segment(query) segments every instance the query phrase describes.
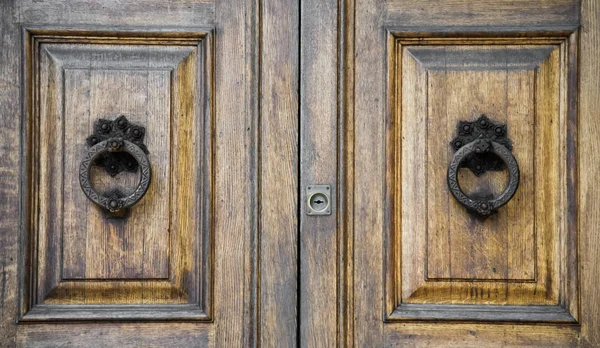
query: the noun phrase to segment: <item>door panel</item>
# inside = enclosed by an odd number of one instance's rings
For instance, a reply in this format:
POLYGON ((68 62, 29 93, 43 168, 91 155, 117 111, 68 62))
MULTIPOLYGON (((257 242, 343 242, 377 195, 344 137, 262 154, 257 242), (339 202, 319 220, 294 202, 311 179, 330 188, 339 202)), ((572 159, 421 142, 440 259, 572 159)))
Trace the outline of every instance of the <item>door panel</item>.
MULTIPOLYGON (((594 251, 580 240, 598 234, 597 228, 583 229, 581 224, 592 211, 581 205, 581 197, 596 196, 592 186, 583 185, 590 169, 580 152, 593 144, 584 144, 579 134, 594 118, 593 113, 578 112, 578 102, 584 102, 595 85, 581 86, 579 71, 592 62, 590 56, 578 55, 585 45, 595 45, 598 33, 589 26, 597 20, 598 11, 587 13, 589 24, 580 31, 580 12, 593 11, 588 1, 510 2, 478 1, 356 1, 350 2, 344 15, 352 35, 344 80, 352 105, 345 115, 350 120, 343 131, 350 134, 340 152, 350 160, 344 169, 347 178, 345 202, 351 203, 346 214, 352 221, 340 237, 348 233, 347 252, 340 248, 350 274, 340 281, 340 286, 351 283, 346 297, 354 300, 346 305, 349 321, 347 339, 357 346, 557 346, 598 345, 596 315, 591 307, 596 299, 581 281, 597 277, 595 270, 589 272, 583 261, 594 251), (506 128, 520 172, 520 182, 514 198, 485 218, 464 208, 450 193, 447 175, 456 150, 453 141, 461 132, 461 121, 474 121, 483 115, 506 128)), ((489 171, 478 177, 468 168, 457 169, 460 187, 469 197, 490 198, 502 193, 510 175, 507 170, 489 171)))
POLYGON ((265 6, 260 1, 144 1, 9 1, 2 4, 2 68, 0 119, 2 137, 0 187, 2 191, 0 250, 0 346, 248 346, 296 343, 297 233, 297 164, 298 4, 292 1, 265 6), (151 171, 141 162, 139 171, 112 173, 96 164, 114 168, 109 156, 96 163, 89 159, 91 135, 101 131, 98 119, 115 120, 120 115, 145 128, 144 143, 151 171), (126 213, 110 213, 89 200, 86 195, 102 201, 101 195, 129 194, 152 173, 145 196, 126 213), (79 187, 88 170, 91 184, 79 187))
MULTIPOLYGON (((526 41, 519 45, 505 45, 506 41, 444 40, 444 44, 394 39, 392 62, 393 79, 390 89, 393 98, 387 154, 394 157, 390 159, 388 192, 390 196, 389 261, 390 300, 397 305, 388 319, 462 319, 472 318, 473 313, 454 313, 461 310, 478 312, 477 319, 502 320, 521 320, 575 321, 577 307, 576 270, 568 267, 576 263, 575 231, 569 223, 568 207, 574 204, 573 180, 567 168, 578 166, 576 160, 566 152, 573 147, 574 105, 569 103, 571 67, 568 42, 577 42, 568 37, 548 46, 548 39, 526 41), (512 151, 519 165, 520 181, 517 193, 507 205, 485 219, 468 211, 450 194, 446 183, 447 171, 454 152, 453 139, 464 130, 456 128, 463 121, 477 120, 482 114, 507 126, 507 134, 512 143, 512 151), (485 314, 486 308, 445 306, 428 313, 428 306, 412 306, 412 304, 530 305, 526 307, 502 307, 502 314, 493 311, 485 314), (552 307, 569 305, 572 311, 552 307), (549 311, 545 319, 537 311, 549 311)), ((467 167, 458 170, 459 187, 471 198, 499 195, 507 184, 507 171, 487 171, 478 177, 467 167)))
MULTIPOLYGON (((77 33, 26 29, 31 52, 27 64, 31 69, 28 89, 39 96, 27 96, 27 110, 31 110, 27 132, 27 159, 36 170, 28 190, 29 204, 40 208, 31 211, 27 263, 31 265, 27 288, 35 289, 24 295, 24 321, 62 319, 84 320, 114 318, 117 314, 124 319, 210 319, 211 231, 211 180, 214 176, 211 139, 214 133, 211 111, 211 40, 210 33, 191 33, 185 41, 166 36, 142 38, 120 33, 122 44, 104 45, 106 38, 88 33, 77 38, 77 33), (143 199, 132 207, 127 218, 111 218, 101 209, 91 204, 79 186, 79 164, 88 150, 86 139, 93 132, 99 118, 113 118, 123 114, 131 123, 145 126, 145 139, 153 174, 152 183, 143 199), (103 305, 137 304, 136 308, 103 307, 103 305), (147 45, 152 39, 164 41, 159 45, 147 45), (157 310, 152 304, 172 305, 157 310), (126 41, 134 41, 136 45, 127 45, 126 41)), ((115 189, 115 179, 119 189, 126 194, 137 186, 139 173, 123 172, 112 178, 99 166, 93 165, 91 169, 92 187, 101 194, 115 189)))

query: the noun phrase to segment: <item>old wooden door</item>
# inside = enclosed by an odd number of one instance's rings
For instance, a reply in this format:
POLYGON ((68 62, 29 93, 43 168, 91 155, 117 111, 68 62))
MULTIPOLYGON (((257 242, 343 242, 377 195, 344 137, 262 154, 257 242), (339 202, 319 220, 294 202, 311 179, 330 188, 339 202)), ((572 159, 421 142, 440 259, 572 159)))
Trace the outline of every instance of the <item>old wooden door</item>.
POLYGON ((0 3, 0 138, 0 346, 46 347, 51 346, 88 347, 200 347, 295 346, 296 324, 297 109, 298 9, 294 1, 274 1, 263 7, 259 1, 65 0, 7 0, 0 3))
POLYGON ((2 346, 78 346, 357 347, 600 346, 599 232, 598 150, 600 130, 596 123, 600 75, 600 6, 596 0, 422 0, 132 1, 7 0, 1 4, 0 156, 0 342, 2 346))
POLYGON ((598 112, 599 106, 600 3, 595 0, 419 0, 362 0, 336 1, 302 0, 301 5, 301 183, 302 201, 300 265, 300 342, 305 346, 493 347, 514 346, 600 347, 599 249, 600 245, 600 193, 596 183, 600 168, 598 112), (312 192, 306 187, 316 184, 332 184, 332 215, 312 216, 304 207, 312 192))

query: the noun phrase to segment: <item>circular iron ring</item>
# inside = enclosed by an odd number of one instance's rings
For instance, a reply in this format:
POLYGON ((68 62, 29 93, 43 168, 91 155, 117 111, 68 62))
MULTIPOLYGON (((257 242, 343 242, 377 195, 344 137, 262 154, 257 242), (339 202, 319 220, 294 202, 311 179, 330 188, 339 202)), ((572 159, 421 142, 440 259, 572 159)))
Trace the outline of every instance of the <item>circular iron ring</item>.
POLYGON ((481 215, 485 216, 490 214, 498 208, 506 204, 515 194, 519 184, 520 171, 517 161, 511 152, 504 146, 498 143, 481 139, 478 139, 465 145, 456 151, 448 168, 447 177, 447 181, 448 187, 453 196, 464 206, 469 210, 474 211, 481 215), (469 156, 476 153, 481 153, 481 148, 487 148, 489 153, 494 153, 502 159, 506 166, 509 172, 509 179, 508 184, 504 191, 497 197, 492 199, 476 199, 469 197, 462 191, 458 182, 458 170, 462 162, 469 156))
POLYGON ((87 197, 93 202, 103 208, 112 212, 116 212, 130 207, 139 201, 145 194, 148 190, 151 178, 151 169, 148 157, 140 147, 130 141, 116 138, 112 138, 103 141, 91 147, 81 163, 79 172, 80 186, 87 197), (138 163, 141 175, 139 183, 134 192, 125 197, 107 197, 100 194, 93 189, 90 180, 90 169, 95 160, 108 152, 124 152, 128 153, 134 157, 138 163))

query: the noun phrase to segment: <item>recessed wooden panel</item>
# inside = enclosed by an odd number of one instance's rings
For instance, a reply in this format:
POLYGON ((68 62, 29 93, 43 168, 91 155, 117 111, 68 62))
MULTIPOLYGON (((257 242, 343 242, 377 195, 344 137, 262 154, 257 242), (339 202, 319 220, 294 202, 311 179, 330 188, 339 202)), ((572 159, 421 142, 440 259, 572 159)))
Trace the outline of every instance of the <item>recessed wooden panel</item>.
MULTIPOLYGON (((160 203, 157 197, 169 197, 171 193, 169 185, 172 169, 169 162, 170 126, 170 117, 163 117, 170 114, 170 70, 143 70, 64 68, 64 81, 65 110, 64 114, 65 132, 72 132, 74 136, 64 136, 64 159, 69 165, 64 168, 64 180, 61 184, 70 195, 64 199, 63 257, 62 264, 63 280, 90 279, 168 279, 169 253, 169 205, 160 203), (90 131, 94 119, 107 115, 119 114, 128 115, 132 122, 146 125, 148 135, 146 139, 147 146, 154 149, 149 156, 154 171, 153 184, 143 201, 133 207, 131 219, 114 219, 107 225, 101 211, 89 203, 78 187, 78 173, 69 169, 76 167, 86 147, 82 141, 83 136, 90 131), (144 224, 150 220, 154 220, 152 225, 144 224), (106 228, 94 228, 101 225, 106 228)), ((139 173, 122 172, 113 179, 104 173, 100 167, 93 166, 91 178, 99 192, 108 192, 116 187, 123 192, 133 191, 139 180, 139 173)), ((61 153, 49 154, 48 158, 60 158, 61 153)), ((52 52, 52 47, 45 47, 46 52, 52 52)), ((56 191, 55 198, 62 199, 56 191)))
MULTIPOLYGON (((426 186, 427 235, 425 280, 486 280, 536 282, 536 247, 534 199, 534 156, 537 151, 542 158, 552 158, 546 151, 558 153, 556 146, 535 148, 534 128, 538 122, 556 132, 558 123, 543 122, 554 115, 535 115, 536 87, 556 93, 543 100, 544 94, 538 93, 539 104, 558 102, 557 76, 548 78, 535 73, 538 66, 557 73, 558 47, 546 46, 507 46, 491 47, 465 46, 455 47, 434 46, 426 47, 404 48, 404 68, 411 69, 414 60, 419 61, 426 81, 427 101, 427 149, 426 176, 431 184, 426 186), (521 180, 518 192, 509 205, 487 219, 481 219, 465 212, 461 205, 452 198, 445 189, 447 168, 453 152, 447 142, 456 134, 456 126, 459 121, 476 119, 480 113, 487 115, 495 120, 509 125, 509 136, 514 142, 514 152, 520 165, 521 180)), ((459 172, 461 187, 469 196, 500 194, 506 183, 507 171, 487 173, 480 178, 475 177, 470 170, 462 168, 459 172)), ((545 238, 557 240, 542 232, 540 245, 551 245, 545 238)), ((545 257, 537 266, 542 273, 547 269, 545 257)), ((550 232, 557 229, 537 224, 540 230, 550 232)), ((547 200, 542 203, 554 210, 554 201, 547 200)), ((419 301, 406 294, 406 301, 419 301)), ((404 76, 409 78, 410 72, 406 70, 404 76)), ((489 301, 495 301, 490 293, 489 301)), ((554 290, 549 296, 556 295, 554 290)))
MULTIPOLYGON (((210 58, 208 33, 190 33, 185 37, 172 38, 163 32, 157 37, 124 37, 112 42, 110 36, 55 36, 46 32, 27 32, 32 49, 28 57, 31 94, 28 102, 31 169, 32 175, 30 208, 34 218, 29 240, 31 271, 29 302, 30 310, 23 320, 116 319, 207 319, 210 277, 210 133, 210 58), (152 181, 147 193, 131 210, 127 218, 112 218, 86 198, 79 186, 78 166, 87 151, 86 138, 92 133, 94 121, 100 118, 112 119, 124 114, 130 121, 146 128, 145 140, 152 169, 152 181)), ((96 190, 102 193, 118 188, 126 192, 136 187, 140 173, 121 173, 112 178, 99 168, 93 168, 91 180, 96 190)))
MULTIPOLYGON (((391 167, 392 227, 390 258, 395 308, 389 318, 402 319, 428 318, 476 320, 495 317, 499 320, 573 321, 576 298, 571 286, 577 277, 567 272, 567 263, 575 261, 567 247, 574 238, 574 231, 566 224, 569 201, 568 166, 576 166, 575 159, 567 157, 568 129, 570 124, 566 82, 569 73, 568 50, 573 49, 563 40, 542 39, 514 40, 432 40, 424 41, 394 39, 391 85, 395 127, 390 140, 391 167), (513 142, 513 153, 520 167, 521 179, 517 192, 509 203, 487 218, 482 218, 469 212, 453 198, 448 189, 446 175, 453 153, 450 142, 456 135, 458 121, 472 121, 482 115, 508 126, 508 136, 513 142)), ((460 187, 469 196, 495 196, 503 191, 508 179, 506 171, 489 171, 479 178, 465 168, 459 171, 460 187)))

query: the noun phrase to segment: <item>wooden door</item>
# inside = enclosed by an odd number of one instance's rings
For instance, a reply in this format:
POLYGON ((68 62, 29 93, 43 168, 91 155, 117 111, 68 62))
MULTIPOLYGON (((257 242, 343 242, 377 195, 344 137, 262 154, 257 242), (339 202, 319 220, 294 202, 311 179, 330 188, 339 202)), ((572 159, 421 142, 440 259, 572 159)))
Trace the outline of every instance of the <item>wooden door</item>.
POLYGON ((124 1, 10 0, 2 3, 0 106, 2 134, 0 188, 0 342, 4 346, 266 346, 431 346, 488 346, 600 346, 600 299, 595 289, 600 272, 596 250, 600 248, 596 150, 600 130, 596 126, 600 6, 594 0, 512 1, 471 0, 223 1, 124 1), (509 160, 503 166, 469 157, 471 168, 448 167, 481 132, 486 144, 509 160), (97 144, 116 137, 138 161, 139 171, 105 154, 96 162, 97 144), (482 209, 520 176, 516 192, 503 206, 482 209), (318 185, 329 199, 327 208, 320 212, 307 206, 318 185), (454 198, 460 188, 481 210, 471 212, 454 198), (448 184, 448 174, 455 174, 461 186, 448 184), (116 208, 137 201, 129 210, 116 208), (116 212, 106 212, 114 199, 116 212), (146 193, 127 200, 128 194, 146 193))
MULTIPOLYGON (((599 80, 600 8, 597 1, 395 0, 309 1, 302 1, 301 64, 301 182, 303 187, 314 184, 331 184, 335 192, 331 201, 336 212, 329 216, 302 215, 300 261, 300 341, 302 346, 497 347, 509 346, 564 347, 600 347, 600 309, 598 251, 600 240, 597 179, 600 162, 597 153, 600 131, 597 125, 599 80), (517 175, 520 180, 514 197, 505 187, 515 187, 517 175), (503 156, 505 164, 498 166, 498 156, 503 156)), ((309 196, 303 188, 303 203, 309 196)))
POLYGON ((5 347, 100 347, 293 346, 296 341, 296 302, 297 112, 298 56, 297 3, 282 0, 263 6, 254 1, 130 1, 8 0, 1 3, 0 157, 0 346, 5 347))

